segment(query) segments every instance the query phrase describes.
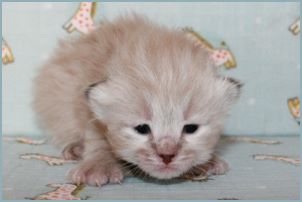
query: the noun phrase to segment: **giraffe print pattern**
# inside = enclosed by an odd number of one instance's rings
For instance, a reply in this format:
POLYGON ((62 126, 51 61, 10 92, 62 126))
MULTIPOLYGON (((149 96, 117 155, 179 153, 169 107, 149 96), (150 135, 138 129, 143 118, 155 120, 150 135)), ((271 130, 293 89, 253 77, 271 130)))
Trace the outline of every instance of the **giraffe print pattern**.
POLYGON ((52 191, 45 193, 39 195, 28 199, 35 200, 81 200, 83 199, 78 196, 79 192, 85 187, 82 185, 78 185, 67 183, 65 184, 49 184, 46 186, 53 188, 57 188, 53 191, 52 191))
POLYGON ((289 29, 294 35, 298 35, 300 32, 300 18, 298 18, 289 28, 289 29))
POLYGON ((5 40, 2 37, 2 63, 5 65, 11 63, 15 62, 14 61, 14 57, 11 49, 5 40))
POLYGON ((95 15, 96 6, 96 2, 81 2, 78 9, 71 19, 64 25, 64 29, 68 32, 70 33, 76 30, 82 33, 86 34, 90 32, 95 29, 95 27, 93 19, 95 15))
POLYGON ((297 122, 299 125, 300 123, 300 101, 298 97, 292 97, 294 98, 289 98, 287 101, 287 102, 290 112, 294 118, 297 122))
POLYGON ((205 47, 211 54, 211 58, 216 66, 221 66, 223 65, 227 69, 235 68, 237 65, 235 58, 231 51, 229 49, 225 42, 222 42, 221 44, 222 48, 218 48, 218 49, 215 48, 206 40, 198 33, 191 28, 190 28, 187 27, 182 30, 185 32, 189 39, 190 39, 195 42, 196 45, 205 47))
MULTIPOLYGON (((218 50, 213 50, 212 55, 211 53, 211 57, 214 62, 216 66, 220 66, 232 61, 232 55, 229 53, 230 52, 224 49, 216 49, 218 50)), ((230 69, 232 66, 233 65, 230 65, 230 69)))
POLYGON ((277 144, 281 144, 281 142, 277 140, 265 140, 257 138, 254 138, 239 136, 234 137, 236 136, 232 137, 229 137, 226 139, 232 142, 236 142, 239 141, 251 143, 258 144, 273 145, 277 144))
POLYGON ((275 155, 255 154, 257 155, 253 155, 253 158, 256 160, 271 160, 280 161, 295 165, 297 166, 300 165, 300 160, 297 158, 292 158, 287 156, 275 155))
POLYGON ((24 144, 35 145, 41 145, 46 143, 46 141, 44 140, 35 140, 28 137, 12 137, 4 136, 2 139, 5 141, 14 141, 18 143, 24 144))
POLYGON ((75 163, 78 161, 70 160, 66 160, 62 158, 58 157, 51 156, 42 154, 34 153, 30 153, 26 154, 21 154, 20 157, 22 159, 28 160, 30 159, 34 159, 44 161, 49 165, 52 166, 56 166, 65 164, 70 163, 75 163))

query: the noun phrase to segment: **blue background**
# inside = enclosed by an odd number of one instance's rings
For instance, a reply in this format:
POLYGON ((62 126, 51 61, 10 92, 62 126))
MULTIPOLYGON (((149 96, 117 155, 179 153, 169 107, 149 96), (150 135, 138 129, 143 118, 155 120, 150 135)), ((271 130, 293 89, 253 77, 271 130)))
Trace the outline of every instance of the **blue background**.
MULTIPOLYGON (((190 26, 203 35, 209 42, 218 48, 221 41, 226 41, 236 58, 238 65, 236 69, 226 70, 221 66, 222 74, 228 75, 237 78, 245 83, 241 99, 233 108, 227 121, 225 133, 233 135, 290 135, 299 133, 299 126, 290 114, 287 105, 287 98, 299 96, 300 68, 300 34, 296 36, 288 31, 288 27, 300 16, 299 3, 292 2, 288 3, 283 2, 269 3, 243 3, 173 2, 157 3, 102 2, 97 4, 96 22, 105 18, 112 19, 119 14, 134 10, 148 16, 153 20, 171 27, 183 27, 190 26)), ((32 96, 31 90, 33 77, 44 60, 48 58, 56 44, 57 39, 68 37, 79 33, 67 33, 62 27, 73 15, 80 3, 5 3, 3 5, 2 16, 2 35, 12 49, 15 57, 15 62, 2 67, 2 118, 3 133, 9 135, 37 135, 43 133, 38 130, 30 104, 32 96)))

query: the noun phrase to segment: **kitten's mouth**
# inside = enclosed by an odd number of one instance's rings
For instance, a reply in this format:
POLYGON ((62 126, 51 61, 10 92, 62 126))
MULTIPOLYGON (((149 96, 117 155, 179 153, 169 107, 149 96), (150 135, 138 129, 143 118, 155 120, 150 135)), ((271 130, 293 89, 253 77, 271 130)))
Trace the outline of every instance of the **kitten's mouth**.
POLYGON ((121 160, 123 161, 119 161, 127 168, 129 174, 135 176, 144 176, 144 178, 146 177, 159 179, 166 180, 179 177, 179 169, 178 169, 175 167, 170 165, 158 166, 151 169, 150 168, 146 169, 145 168, 138 165, 136 165, 127 161, 121 160), (151 171, 146 171, 149 170, 151 171))
POLYGON ((155 178, 163 180, 167 180, 175 178, 177 178, 185 172, 176 166, 168 164, 169 165, 155 165, 149 166, 141 165, 141 169, 148 173, 148 175, 149 175, 155 178))
POLYGON ((157 170, 157 171, 165 173, 168 173, 177 171, 178 170, 174 167, 170 166, 162 166, 155 169, 157 170))

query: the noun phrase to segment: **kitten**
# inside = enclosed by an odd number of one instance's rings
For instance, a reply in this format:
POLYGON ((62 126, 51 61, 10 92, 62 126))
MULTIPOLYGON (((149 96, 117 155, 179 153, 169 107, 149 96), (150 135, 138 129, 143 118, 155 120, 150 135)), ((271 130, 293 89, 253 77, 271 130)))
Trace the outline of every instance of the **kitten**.
POLYGON ((73 182, 99 186, 109 182, 118 183, 122 180, 125 172, 120 160, 136 165, 147 174, 159 179, 168 179, 180 176, 191 169, 207 163, 214 163, 208 172, 217 173, 226 171, 227 164, 213 156, 214 149, 222 131, 223 122, 230 107, 239 96, 240 83, 233 79, 219 76, 207 50, 201 46, 196 46, 195 42, 190 40, 182 30, 170 29, 155 24, 146 18, 134 14, 118 18, 112 22, 105 21, 94 31, 78 38, 62 42, 51 58, 40 71, 34 82, 34 108, 44 129, 53 136, 54 143, 64 149, 63 156, 67 159, 80 159, 79 165, 70 172, 70 176, 73 182))

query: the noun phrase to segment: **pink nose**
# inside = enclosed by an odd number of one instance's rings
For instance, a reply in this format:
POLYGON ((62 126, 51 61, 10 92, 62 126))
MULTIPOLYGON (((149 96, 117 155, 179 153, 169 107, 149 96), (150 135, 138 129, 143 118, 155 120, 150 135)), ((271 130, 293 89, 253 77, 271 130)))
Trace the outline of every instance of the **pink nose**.
POLYGON ((169 164, 175 156, 175 154, 168 154, 170 155, 165 154, 161 154, 159 155, 162 159, 162 160, 165 164, 169 164))

